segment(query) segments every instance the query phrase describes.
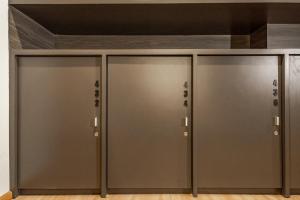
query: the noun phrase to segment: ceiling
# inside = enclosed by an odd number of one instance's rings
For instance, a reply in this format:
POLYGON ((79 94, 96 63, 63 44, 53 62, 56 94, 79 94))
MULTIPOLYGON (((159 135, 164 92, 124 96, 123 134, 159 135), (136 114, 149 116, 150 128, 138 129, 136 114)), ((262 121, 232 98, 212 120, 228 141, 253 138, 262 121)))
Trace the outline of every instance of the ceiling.
POLYGON ((267 23, 281 24, 285 23, 290 24, 300 23, 300 3, 221 3, 217 4, 205 3, 199 4, 19 4, 11 5, 36 21, 55 34, 66 35, 212 35, 225 35, 229 34, 236 35, 242 35, 251 33, 267 23))

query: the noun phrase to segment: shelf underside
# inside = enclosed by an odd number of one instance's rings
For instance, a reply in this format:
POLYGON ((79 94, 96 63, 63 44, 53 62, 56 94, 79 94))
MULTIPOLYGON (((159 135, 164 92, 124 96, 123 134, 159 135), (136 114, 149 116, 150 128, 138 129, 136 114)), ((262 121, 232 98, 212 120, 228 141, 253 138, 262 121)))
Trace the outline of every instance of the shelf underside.
POLYGON ((214 4, 210 3, 192 4, 185 4, 67 4, 14 4, 13 6, 43 26, 54 34, 63 35, 246 35, 255 31, 266 24, 300 24, 300 3, 224 3, 214 4))

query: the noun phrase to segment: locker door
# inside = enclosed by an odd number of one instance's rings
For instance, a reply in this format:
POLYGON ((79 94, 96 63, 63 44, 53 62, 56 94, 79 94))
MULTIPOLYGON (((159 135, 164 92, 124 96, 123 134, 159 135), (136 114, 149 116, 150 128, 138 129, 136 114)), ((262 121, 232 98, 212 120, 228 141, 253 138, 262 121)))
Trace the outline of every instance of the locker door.
POLYGON ((194 132, 197 136, 198 177, 198 185, 200 189, 228 189, 232 188, 237 189, 268 189, 281 188, 281 140, 280 127, 275 124, 275 117, 280 115, 280 99, 279 76, 278 71, 280 66, 278 56, 198 56, 198 64, 194 72, 194 132))
POLYGON ((99 190, 100 186, 99 181, 100 180, 99 173, 99 137, 94 136, 95 128, 94 119, 98 114, 100 110, 95 105, 95 91, 97 88, 94 82, 99 81, 101 59, 92 57, 21 57, 19 60, 19 84, 18 82, 19 99, 19 188, 25 190, 62 189, 92 189, 99 190))
MULTIPOLYGON (((121 56, 112 56, 108 58, 108 189, 153 189, 157 192, 159 191, 154 189, 185 189, 190 187, 191 176, 190 167, 190 133, 183 134, 188 129, 185 125, 185 117, 188 113, 188 105, 184 106, 184 101, 189 98, 184 96, 184 92, 189 87, 186 83, 188 80, 188 72, 191 66, 191 58, 189 57, 121 56)), ((150 190, 134 190, 145 192, 150 190)))
POLYGON ((291 56, 290 61, 291 66, 290 67, 290 117, 291 139, 291 188, 293 189, 297 189, 299 194, 300 184, 300 129, 300 122, 299 124, 300 116, 300 56, 291 56))

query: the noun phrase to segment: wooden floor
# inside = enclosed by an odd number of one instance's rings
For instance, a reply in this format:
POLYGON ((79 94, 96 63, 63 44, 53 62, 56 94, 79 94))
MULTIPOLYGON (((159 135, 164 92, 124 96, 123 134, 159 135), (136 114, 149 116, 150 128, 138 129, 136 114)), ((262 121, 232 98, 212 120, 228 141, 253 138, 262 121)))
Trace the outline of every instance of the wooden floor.
MULTIPOLYGON (((280 195, 210 195, 212 194, 206 195, 200 195, 196 198, 194 198, 190 195, 175 195, 163 194, 161 195, 108 195, 106 199, 107 200, 286 200, 285 198, 280 195)), ((76 196, 21 196, 16 199, 17 200, 101 200, 100 196, 88 195, 84 196, 80 195, 76 196)), ((300 196, 292 196, 289 200, 300 200, 300 196)))

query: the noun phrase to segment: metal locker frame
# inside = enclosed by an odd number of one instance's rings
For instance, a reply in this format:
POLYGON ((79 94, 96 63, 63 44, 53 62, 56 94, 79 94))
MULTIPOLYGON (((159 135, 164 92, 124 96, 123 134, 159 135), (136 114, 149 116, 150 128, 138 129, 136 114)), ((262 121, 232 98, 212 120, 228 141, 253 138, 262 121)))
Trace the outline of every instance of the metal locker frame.
MULTIPOLYGON (((282 194, 286 197, 290 197, 290 119, 289 84, 290 75, 289 60, 289 55, 300 55, 300 50, 286 49, 288 50, 268 49, 261 50, 253 49, 245 49, 241 50, 235 49, 206 50, 196 49, 166 49, 162 50, 154 49, 140 49, 128 50, 13 50, 10 55, 10 109, 10 164, 10 189, 16 197, 19 193, 18 184, 17 180, 18 174, 17 168, 18 164, 18 151, 17 146, 18 142, 17 131, 18 111, 17 103, 18 99, 17 90, 18 92, 17 85, 18 77, 17 70, 18 64, 16 59, 20 56, 102 56, 102 66, 107 66, 107 56, 112 55, 178 55, 193 56, 193 66, 197 65, 197 56, 200 55, 275 55, 283 57, 282 78, 282 111, 283 149, 282 153, 283 157, 283 189, 282 194)), ((107 168, 106 152, 107 148, 106 144, 107 138, 107 123, 106 119, 107 113, 107 96, 103 95, 101 103, 102 112, 101 113, 101 157, 101 196, 105 197, 107 193, 107 168)), ((196 160, 197 148, 196 135, 193 134, 192 147, 192 192, 193 196, 197 196, 197 167, 196 160)), ((102 67, 101 78, 102 76, 102 90, 103 94, 107 93, 107 71, 106 67, 102 67)))

